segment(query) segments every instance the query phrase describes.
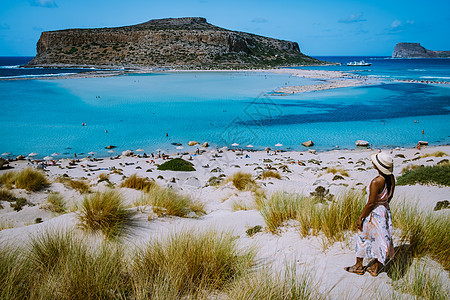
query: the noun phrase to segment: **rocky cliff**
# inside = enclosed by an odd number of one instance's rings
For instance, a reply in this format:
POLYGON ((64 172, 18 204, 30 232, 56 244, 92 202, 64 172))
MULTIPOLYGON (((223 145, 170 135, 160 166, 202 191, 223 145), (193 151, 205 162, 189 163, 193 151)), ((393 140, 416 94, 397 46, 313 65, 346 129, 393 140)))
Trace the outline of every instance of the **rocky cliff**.
POLYGON ((200 69, 213 68, 240 68, 269 67, 291 65, 308 65, 321 64, 322 62, 301 53, 297 43, 265 37, 247 33, 227 30, 210 24, 203 18, 171 18, 165 19, 151 20, 145 23, 136 25, 112 28, 84 29, 72 29, 43 32, 37 44, 37 55, 27 66, 38 67, 124 67, 128 68, 149 67, 195 68, 200 69))
POLYGON ((428 50, 422 46, 418 43, 397 43, 393 51, 392 57, 395 58, 441 58, 450 57, 450 51, 436 51, 428 50))

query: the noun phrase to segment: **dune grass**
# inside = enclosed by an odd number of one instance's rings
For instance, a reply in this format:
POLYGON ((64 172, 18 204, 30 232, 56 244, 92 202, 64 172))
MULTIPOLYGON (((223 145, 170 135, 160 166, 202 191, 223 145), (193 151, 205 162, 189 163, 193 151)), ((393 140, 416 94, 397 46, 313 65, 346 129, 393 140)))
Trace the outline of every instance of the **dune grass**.
POLYGON ((304 201, 305 201, 305 197, 295 194, 291 194, 284 192, 275 192, 267 199, 262 203, 261 207, 260 212, 263 217, 270 232, 274 233, 278 233, 278 227, 282 226, 285 221, 292 220, 296 219, 304 201))
POLYGON ((27 295, 29 294, 29 279, 30 275, 27 273, 29 269, 27 263, 22 258, 20 249, 3 243, 0 246, 0 299, 10 300, 17 299, 27 299, 27 295))
POLYGON ((95 232, 99 231, 103 233, 106 238, 112 238, 117 236, 124 232, 131 223, 133 212, 127 209, 124 203, 122 196, 118 192, 111 190, 112 191, 101 192, 97 192, 89 196, 85 196, 78 215, 79 224, 84 230, 95 232))
POLYGON ((11 189, 14 183, 15 177, 16 172, 12 171, 7 171, 9 172, 6 172, 1 175, 0 176, 0 186, 4 186, 7 189, 11 189))
POLYGON ((255 207, 251 204, 249 204, 242 200, 234 200, 232 204, 232 210, 234 211, 238 211, 243 210, 245 211, 253 209, 255 207))
POLYGON ((177 191, 169 188, 163 188, 156 184, 154 184, 143 196, 134 203, 135 206, 152 206, 155 212, 161 215, 168 215, 182 217, 187 217, 190 212, 194 212, 198 215, 205 214, 205 204, 200 201, 195 201, 189 196, 179 194, 177 191))
POLYGON ((347 230, 353 232, 357 230, 356 226, 356 222, 365 204, 364 192, 350 189, 347 189, 339 194, 334 201, 327 202, 327 204, 319 204, 315 198, 307 197, 297 194, 291 194, 284 192, 278 192, 274 193, 262 204, 260 212, 266 223, 268 230, 273 233, 278 233, 278 227, 282 226, 285 221, 291 220, 295 220, 299 221, 299 231, 302 236, 315 235, 322 231, 328 244, 345 239, 347 230))
POLYGON ((49 181, 47 179, 46 175, 39 171, 31 168, 26 168, 18 172, 12 171, 4 173, 0 177, 0 185, 4 185, 7 189, 11 189, 13 185, 19 189, 24 189, 28 191, 33 192, 38 191, 50 185, 49 181))
POLYGON ((147 178, 140 177, 136 174, 132 174, 131 176, 126 179, 121 183, 121 187, 125 187, 134 189, 138 190, 142 190, 146 192, 149 192, 156 184, 155 182, 150 180, 147 178))
POLYGON ((422 212, 416 205, 412 205, 405 201, 396 200, 391 204, 393 224, 394 228, 402 229, 400 239, 403 243, 407 243, 412 254, 417 257, 428 255, 440 263, 448 271, 450 271, 450 218, 431 212, 422 212))
POLYGON ((82 180, 77 180, 66 177, 59 177, 57 180, 57 182, 63 183, 63 184, 72 189, 77 190, 80 194, 91 193, 89 185, 86 181, 82 180))
POLYGON ((255 251, 251 249, 238 249, 235 238, 229 233, 211 230, 199 233, 193 230, 184 230, 186 231, 171 234, 165 239, 151 241, 148 245, 137 252, 133 273, 137 274, 140 285, 149 286, 149 291, 151 295, 154 283, 164 281, 178 298, 189 295, 198 295, 200 291, 219 290, 235 278, 247 272, 254 262, 255 251))
POLYGON ((434 151, 436 152, 424 154, 420 156, 421 158, 434 157, 440 157, 447 156, 447 154, 445 152, 441 151, 434 151))
POLYGON ((10 191, 2 188, 1 190, 0 188, 0 201, 4 201, 11 202, 16 201, 17 197, 10 191))
POLYGON ((332 173, 333 175, 337 173, 340 173, 342 176, 349 177, 349 176, 348 172, 345 169, 341 168, 333 167, 329 167, 326 169, 326 173, 332 173))
POLYGON ((251 174, 242 172, 238 172, 226 178, 225 182, 224 183, 232 182, 233 186, 234 186, 240 191, 244 191, 253 190, 257 188, 257 184, 256 183, 252 178, 251 174))
POLYGON ((413 267, 409 271, 402 279, 393 282, 393 286, 395 289, 403 294, 409 295, 412 297, 417 297, 420 299, 425 299, 442 300, 449 299, 450 295, 448 288, 448 283, 446 287, 443 279, 441 278, 436 270, 432 271, 426 264, 415 262, 413 267))
POLYGON ((67 206, 62 195, 58 193, 51 193, 47 196, 47 200, 46 202, 42 207, 42 208, 59 214, 66 213, 67 211, 67 206))
POLYGON ((262 176, 261 175, 262 180, 270 178, 281 179, 281 175, 278 172, 270 170, 266 170, 268 171, 263 171, 262 176))
POLYGON ((440 164, 441 165, 427 166, 419 167, 414 169, 405 171, 403 175, 399 176, 397 179, 397 185, 404 185, 425 184, 445 186, 450 186, 450 163, 440 164))
POLYGON ((318 283, 314 281, 313 277, 311 276, 310 272, 304 271, 298 274, 295 265, 286 267, 285 271, 279 272, 275 272, 265 268, 256 272, 251 272, 242 277, 230 287, 226 294, 228 298, 226 299, 241 300, 266 299, 276 300, 297 299, 325 299, 325 297, 318 292, 318 283))

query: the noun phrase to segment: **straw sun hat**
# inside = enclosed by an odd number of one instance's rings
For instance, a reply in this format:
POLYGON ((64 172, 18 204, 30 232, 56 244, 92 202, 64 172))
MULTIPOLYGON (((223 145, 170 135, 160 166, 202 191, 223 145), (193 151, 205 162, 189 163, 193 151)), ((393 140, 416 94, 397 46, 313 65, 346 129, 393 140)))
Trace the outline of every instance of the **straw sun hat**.
POLYGON ((386 175, 391 175, 393 171, 393 158, 388 153, 384 152, 378 152, 380 153, 372 154, 370 157, 373 163, 379 171, 386 175))

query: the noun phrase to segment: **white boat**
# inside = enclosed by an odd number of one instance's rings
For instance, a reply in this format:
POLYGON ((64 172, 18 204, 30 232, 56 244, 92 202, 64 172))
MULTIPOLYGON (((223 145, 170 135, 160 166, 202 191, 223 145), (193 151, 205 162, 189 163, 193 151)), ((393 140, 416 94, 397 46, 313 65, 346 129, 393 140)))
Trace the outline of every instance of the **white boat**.
POLYGON ((371 63, 367 63, 363 60, 362 60, 358 62, 356 61, 347 63, 347 66, 371 66, 371 63))

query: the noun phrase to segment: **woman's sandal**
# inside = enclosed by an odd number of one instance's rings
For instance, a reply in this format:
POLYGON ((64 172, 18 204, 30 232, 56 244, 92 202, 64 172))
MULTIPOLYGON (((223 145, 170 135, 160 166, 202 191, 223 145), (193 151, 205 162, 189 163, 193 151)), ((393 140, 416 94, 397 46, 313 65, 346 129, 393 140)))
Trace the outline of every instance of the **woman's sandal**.
POLYGON ((378 266, 376 270, 375 270, 371 267, 372 268, 368 268, 367 271, 368 273, 374 277, 377 277, 379 273, 378 272, 378 266))
POLYGON ((363 266, 359 267, 356 267, 354 264, 353 266, 347 267, 344 268, 344 270, 348 272, 353 273, 360 275, 363 275, 365 272, 365 268, 363 266))

